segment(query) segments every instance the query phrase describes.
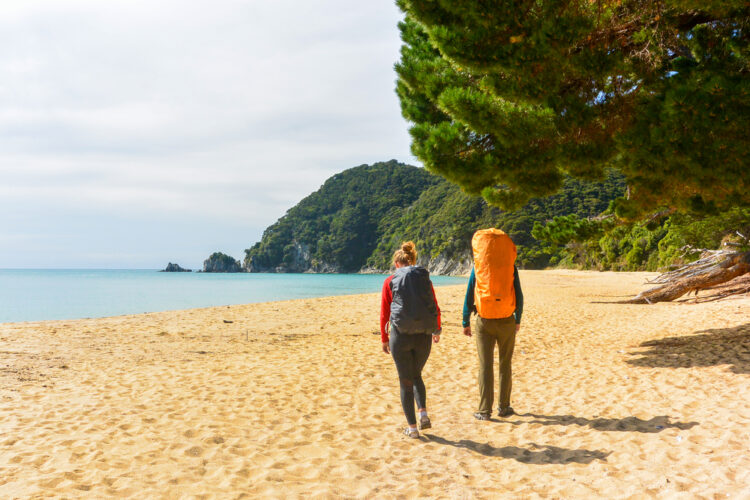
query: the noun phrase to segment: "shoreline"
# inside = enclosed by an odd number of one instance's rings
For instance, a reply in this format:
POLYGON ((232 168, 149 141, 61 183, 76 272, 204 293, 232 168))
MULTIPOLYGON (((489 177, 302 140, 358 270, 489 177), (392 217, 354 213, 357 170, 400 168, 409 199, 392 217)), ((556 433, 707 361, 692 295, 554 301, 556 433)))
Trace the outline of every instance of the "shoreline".
MULTIPOLYGON (((121 271, 24 271, 0 273, 0 324, 26 322, 53 321, 108 317, 231 305, 237 305, 304 298, 375 292, 380 290, 385 276, 369 275, 248 275, 236 276, 223 273, 205 273, 199 276, 184 272, 168 276, 163 273, 139 270, 121 271)), ((434 277, 435 284, 464 282, 461 278, 434 277)))
MULTIPOLYGON (((298 300, 305 300, 355 296, 356 295, 364 295, 368 293, 353 293, 349 294, 342 294, 263 301, 259 302, 243 302, 185 308, 163 309, 158 310, 100 316, 29 320, 0 322, 0 326, 4 325, 27 324, 40 324, 50 322, 66 322, 82 320, 94 320, 137 316, 164 313, 177 313, 194 310, 207 310, 215 308, 236 307, 260 304, 281 303, 298 300)), ((569 274, 573 275, 589 273, 593 274, 616 275, 626 276, 631 275, 637 275, 645 277, 658 275, 659 273, 635 271, 631 272, 586 270, 562 269, 546 269, 542 270, 519 270, 522 276, 526 274, 546 273, 569 274)), ((313 274, 330 275, 337 275, 337 273, 243 273, 247 274, 268 274, 273 275, 282 274, 287 276, 296 274, 305 275, 313 274)), ((437 275, 441 277, 460 279, 468 279, 469 275, 454 276, 444 275, 437 275)), ((435 288, 457 286, 456 284, 434 284, 435 288)), ((89 271, 92 269, 58 269, 62 271, 89 271)), ((123 271, 116 269, 94 269, 100 271, 123 271)), ((125 271, 152 271, 141 269, 128 269, 125 271)), ((244 274, 242 273, 201 273, 205 274, 244 274)), ((355 275, 363 275, 372 276, 372 273, 355 273, 355 275)), ((388 275, 382 274, 385 279, 388 275)))
POLYGON ((564 271, 520 271, 526 305, 514 357, 513 417, 477 423, 471 416, 477 402, 475 341, 460 334, 461 310, 465 285, 435 286, 443 317, 443 333, 423 372, 433 427, 415 442, 397 434, 403 422, 393 361, 380 351, 377 293, 213 307, 101 318, 0 324, 0 497, 63 496, 178 497, 204 495, 208 498, 251 496, 488 498, 502 496, 540 497, 747 496, 750 479, 750 420, 749 297, 738 297, 712 303, 639 305, 597 304, 593 301, 639 292, 647 274, 564 271))
MULTIPOLYGON (((297 301, 305 301, 321 299, 330 299, 356 297, 362 296, 373 295, 371 291, 370 293, 358 293, 335 295, 331 295, 316 297, 297 298, 259 302, 253 302, 233 304, 225 304, 210 306, 189 308, 185 309, 171 309, 155 311, 146 311, 139 313, 125 314, 96 317, 71 318, 0 322, 0 327, 5 326, 36 324, 42 325, 48 323, 63 322, 68 323, 76 321, 90 321, 125 318, 136 318, 140 316, 145 316, 157 314, 182 313, 188 313, 192 311, 202 311, 207 312, 211 310, 235 307, 246 307, 258 305, 280 304, 284 304, 297 301)), ((461 286, 465 285, 447 284, 442 284, 433 286, 436 288, 461 286)))

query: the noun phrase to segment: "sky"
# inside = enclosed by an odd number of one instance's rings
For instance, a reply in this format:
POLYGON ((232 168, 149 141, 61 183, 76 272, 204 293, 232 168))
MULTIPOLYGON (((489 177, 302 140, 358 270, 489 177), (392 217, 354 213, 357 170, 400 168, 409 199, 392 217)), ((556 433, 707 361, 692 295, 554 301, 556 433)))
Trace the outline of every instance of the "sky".
POLYGON ((215 0, 211 2, 187 0, 2 0, 0 10, 0 268, 164 268, 169 261, 197 270, 213 251, 222 251, 242 261, 244 250, 260 239, 263 230, 333 174, 354 166, 393 159, 419 165, 409 150, 408 124, 403 120, 394 90, 400 42, 397 24, 402 17, 393 1, 215 0))

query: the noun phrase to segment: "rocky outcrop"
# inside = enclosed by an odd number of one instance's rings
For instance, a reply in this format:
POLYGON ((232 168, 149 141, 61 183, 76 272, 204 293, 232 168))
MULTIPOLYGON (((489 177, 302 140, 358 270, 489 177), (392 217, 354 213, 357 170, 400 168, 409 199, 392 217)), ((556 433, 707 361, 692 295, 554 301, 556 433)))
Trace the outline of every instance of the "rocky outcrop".
POLYGON ((319 273, 324 274, 341 273, 345 271, 341 267, 331 263, 327 262, 320 262, 314 259, 310 262, 310 268, 303 272, 308 273, 319 273))
POLYGON ((251 273, 262 273, 275 272, 273 268, 270 268, 260 265, 257 258, 253 257, 245 259, 245 271, 251 273))
POLYGON ((338 273, 343 271, 339 266, 312 258, 309 246, 298 242, 294 241, 290 250, 289 256, 283 264, 273 267, 269 267, 261 265, 256 257, 251 257, 246 260, 246 266, 245 271, 253 273, 338 273))
POLYGON ((473 264, 473 257, 470 251, 462 253, 458 259, 450 259, 442 255, 429 259, 418 259, 418 263, 427 269, 434 275, 461 276, 465 276, 470 274, 473 264))
POLYGON ((203 272, 210 273, 233 273, 244 272, 244 271, 239 261, 226 254, 220 252, 216 252, 203 262, 203 272))
POLYGON ((309 246, 293 240, 293 247, 291 251, 291 260, 277 268, 276 272, 285 272, 298 273, 310 271, 311 267, 311 259, 309 246))
MULTIPOLYGON (((245 270, 246 272, 261 273, 339 273, 344 272, 340 267, 328 262, 323 262, 311 257, 308 246, 294 242, 289 263, 274 267, 265 267, 258 264, 257 259, 251 258, 245 270)), ((470 274, 473 264, 473 259, 470 251, 466 251, 457 259, 451 259, 443 255, 432 258, 420 256, 417 264, 424 267, 433 275, 456 276, 465 276, 470 274)), ((382 269, 375 266, 366 266, 357 271, 361 274, 382 274, 392 272, 394 269, 382 269)))
POLYGON ((183 268, 177 264, 173 263, 169 262, 165 269, 160 271, 161 272, 192 272, 192 270, 183 268))
MULTIPOLYGON (((459 259, 450 259, 442 255, 432 258, 427 258, 420 256, 418 259, 417 264, 427 269, 431 275, 456 276, 466 276, 470 274, 473 264, 473 258, 470 251, 466 251, 459 259)), ((380 274, 392 272, 394 269, 382 269, 372 266, 367 266, 358 271, 362 274, 380 274)))
POLYGON ((393 270, 391 268, 390 270, 382 269, 378 268, 374 266, 365 266, 359 270, 359 274, 384 274, 389 272, 393 270))

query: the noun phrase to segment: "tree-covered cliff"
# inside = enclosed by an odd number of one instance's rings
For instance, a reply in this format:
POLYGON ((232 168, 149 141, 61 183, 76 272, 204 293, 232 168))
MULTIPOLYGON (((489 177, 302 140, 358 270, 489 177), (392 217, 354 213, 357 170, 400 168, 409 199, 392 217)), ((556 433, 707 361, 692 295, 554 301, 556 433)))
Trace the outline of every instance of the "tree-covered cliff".
POLYGON ((262 240, 247 250, 244 265, 250 272, 355 272, 364 268, 373 271, 389 270, 392 253, 403 240, 415 240, 420 255, 419 262, 434 272, 445 274, 466 273, 470 268, 470 238, 476 229, 494 226, 502 228, 510 234, 519 247, 519 264, 523 267, 545 267, 552 256, 531 234, 535 222, 543 222, 560 215, 575 214, 581 217, 594 217, 606 209, 610 201, 624 192, 622 178, 612 175, 601 182, 589 183, 568 179, 560 193, 546 199, 533 199, 518 211, 508 212, 489 206, 481 197, 467 195, 458 187, 422 169, 390 161, 371 165, 364 165, 347 170, 328 179, 320 189, 303 200, 263 233, 262 240))
POLYGON ((358 166, 335 175, 327 180, 320 189, 305 198, 265 231, 261 240, 246 251, 244 265, 250 272, 357 272, 363 266, 383 235, 382 220, 393 211, 399 211, 415 202, 424 190, 443 181, 424 170, 392 161, 358 166))

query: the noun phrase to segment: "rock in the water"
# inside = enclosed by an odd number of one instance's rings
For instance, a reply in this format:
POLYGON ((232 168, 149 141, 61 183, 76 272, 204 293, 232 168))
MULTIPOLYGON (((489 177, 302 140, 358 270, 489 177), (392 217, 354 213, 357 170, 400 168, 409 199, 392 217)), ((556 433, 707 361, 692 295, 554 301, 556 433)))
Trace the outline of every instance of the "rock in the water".
POLYGON ((160 272, 190 272, 193 270, 183 268, 177 264, 176 263, 172 263, 170 262, 165 269, 160 272))
POLYGON ((233 273, 244 272, 239 261, 226 254, 220 252, 216 252, 203 262, 203 272, 226 273, 233 273))

